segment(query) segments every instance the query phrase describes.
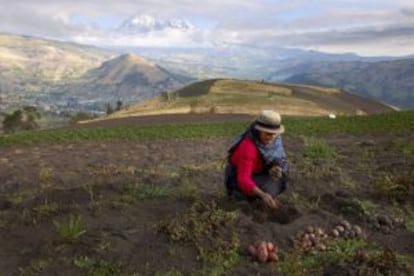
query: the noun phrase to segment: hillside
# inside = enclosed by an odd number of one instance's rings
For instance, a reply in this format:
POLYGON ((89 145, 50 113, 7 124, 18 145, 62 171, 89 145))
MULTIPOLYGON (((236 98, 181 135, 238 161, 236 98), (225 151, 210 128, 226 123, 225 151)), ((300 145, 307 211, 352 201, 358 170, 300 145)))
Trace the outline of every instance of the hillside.
POLYGON ((173 74, 154 63, 140 56, 129 54, 125 54, 104 62, 100 67, 91 69, 74 82, 62 85, 53 90, 60 94, 69 95, 79 101, 91 100, 97 102, 113 102, 120 99, 124 102, 137 102, 144 99, 160 95, 162 92, 177 89, 190 81, 190 79, 185 77, 173 74))
POLYGON ((213 79, 193 83, 180 89, 149 100, 142 103, 117 112, 110 116, 111 118, 120 117, 176 113, 234 113, 255 114, 261 109, 274 109, 285 115, 317 116, 331 114, 367 114, 390 111, 392 108, 375 101, 352 95, 346 92, 335 89, 307 86, 273 84, 261 82, 226 79, 213 79))
POLYGON ((80 76, 90 69, 99 66, 102 62, 110 57, 113 53, 97 48, 31 37, 0 33, 0 93, 33 92, 38 92, 45 89, 50 85, 56 82, 69 80, 80 76))
POLYGON ((338 87, 359 95, 382 101, 401 108, 410 109, 414 108, 414 59, 405 59, 401 60, 395 60, 372 62, 328 62, 302 63, 296 66, 278 71, 270 75, 270 80, 277 76, 286 76, 285 82, 335 87, 338 87))
POLYGON ((128 54, 119 55, 114 52, 93 47, 31 37, 0 33, 0 91, 4 105, 1 110, 9 112, 23 104, 37 106, 58 113, 67 112, 72 113, 77 111, 104 112, 108 103, 112 104, 120 100, 125 104, 134 103, 147 98, 157 96, 162 92, 176 89, 189 82, 190 78, 171 73, 158 65, 140 56, 128 54))

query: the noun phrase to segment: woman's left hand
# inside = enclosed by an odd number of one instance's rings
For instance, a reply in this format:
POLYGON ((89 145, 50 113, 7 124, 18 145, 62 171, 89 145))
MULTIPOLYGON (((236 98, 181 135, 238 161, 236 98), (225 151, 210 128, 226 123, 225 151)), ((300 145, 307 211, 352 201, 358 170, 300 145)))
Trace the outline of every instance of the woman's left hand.
POLYGON ((269 171, 269 174, 273 177, 278 179, 282 177, 282 168, 278 165, 273 166, 269 171))

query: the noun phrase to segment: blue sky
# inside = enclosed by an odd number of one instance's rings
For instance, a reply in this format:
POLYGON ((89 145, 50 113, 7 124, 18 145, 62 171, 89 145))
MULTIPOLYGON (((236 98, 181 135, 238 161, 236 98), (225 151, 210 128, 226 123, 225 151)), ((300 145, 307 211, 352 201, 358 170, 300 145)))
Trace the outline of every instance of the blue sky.
POLYGON ((414 54, 414 1, 410 0, 288 0, 217 0, 201 1, 179 0, 143 0, 139 1, 127 0, 84 0, 34 0, 30 1, 16 0, 0 0, 0 32, 7 32, 37 36, 51 39, 66 40, 100 46, 207 47, 218 47, 228 45, 254 45, 258 47, 291 47, 332 52, 353 52, 362 55, 389 55, 398 56, 414 54), (176 18, 185 20, 194 27, 184 32, 172 32, 167 30, 142 34, 125 34, 115 31, 125 20, 144 14, 148 14, 161 21, 176 18))

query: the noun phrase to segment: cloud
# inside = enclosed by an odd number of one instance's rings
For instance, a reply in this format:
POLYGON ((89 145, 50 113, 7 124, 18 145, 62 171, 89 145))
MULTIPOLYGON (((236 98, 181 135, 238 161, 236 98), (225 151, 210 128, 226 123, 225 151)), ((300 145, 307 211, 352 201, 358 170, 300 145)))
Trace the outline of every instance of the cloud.
POLYGON ((75 0, 61 0, 57 1, 47 0, 26 1, 22 0, 0 0, 0 31, 16 33, 104 46, 122 45, 126 46, 183 47, 203 47, 233 43, 268 47, 283 46, 335 50, 351 49, 363 54, 370 48, 385 52, 387 47, 398 47, 409 53, 414 35, 412 31, 414 24, 414 2, 410 0, 340 0, 336 1, 326 0, 214 0, 204 1, 182 0, 142 0, 138 1, 128 0, 91 0, 87 1, 75 0), (138 14, 152 14, 162 18, 182 18, 191 22, 196 27, 188 32, 170 32, 164 31, 147 34, 123 35, 114 31, 125 19, 138 14))

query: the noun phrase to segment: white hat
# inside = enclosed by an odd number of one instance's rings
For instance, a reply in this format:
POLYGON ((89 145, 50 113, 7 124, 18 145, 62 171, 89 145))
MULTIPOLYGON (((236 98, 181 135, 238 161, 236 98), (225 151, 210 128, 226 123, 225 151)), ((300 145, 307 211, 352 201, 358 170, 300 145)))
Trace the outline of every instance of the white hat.
POLYGON ((281 125, 281 117, 279 113, 272 110, 262 110, 260 114, 255 121, 254 128, 257 130, 270 133, 279 134, 283 133, 285 130, 283 125, 281 125))

